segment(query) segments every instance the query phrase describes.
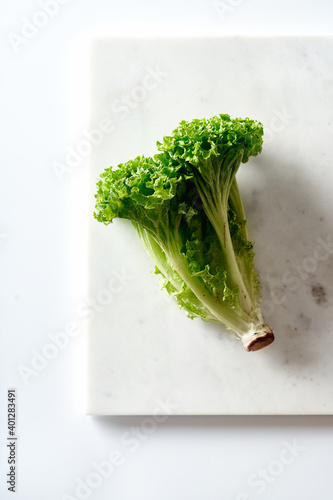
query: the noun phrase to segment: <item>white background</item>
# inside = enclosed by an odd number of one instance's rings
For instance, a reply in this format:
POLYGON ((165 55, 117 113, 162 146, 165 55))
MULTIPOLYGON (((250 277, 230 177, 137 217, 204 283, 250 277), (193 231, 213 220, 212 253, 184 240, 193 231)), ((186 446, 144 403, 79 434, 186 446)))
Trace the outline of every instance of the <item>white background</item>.
POLYGON ((333 4, 327 1, 266 2, 262 0, 227 0, 218 6, 213 1, 195 0, 125 2, 74 0, 49 2, 49 14, 43 14, 42 2, 28 0, 24 3, 2 3, 0 55, 1 59, 1 179, 0 247, 1 285, 0 317, 1 347, 0 438, 0 497, 28 500, 91 498, 96 499, 168 499, 172 498, 225 500, 318 498, 331 491, 331 451, 333 443, 333 419, 328 417, 168 417, 162 422, 147 418, 100 418, 84 416, 84 346, 83 323, 77 313, 78 308, 86 299, 82 285, 84 243, 73 238, 76 225, 81 226, 80 210, 74 206, 73 184, 81 182, 86 170, 85 161, 60 182, 54 171, 54 161, 63 162, 69 145, 69 49, 77 38, 101 26, 111 32, 132 35, 163 29, 163 33, 218 34, 332 34, 333 4), (7 491, 7 390, 15 386, 17 394, 17 477, 15 494, 7 491), (51 340, 50 336, 68 330, 74 322, 77 333, 62 349, 45 351, 51 340), (37 358, 44 351, 53 359, 37 358))

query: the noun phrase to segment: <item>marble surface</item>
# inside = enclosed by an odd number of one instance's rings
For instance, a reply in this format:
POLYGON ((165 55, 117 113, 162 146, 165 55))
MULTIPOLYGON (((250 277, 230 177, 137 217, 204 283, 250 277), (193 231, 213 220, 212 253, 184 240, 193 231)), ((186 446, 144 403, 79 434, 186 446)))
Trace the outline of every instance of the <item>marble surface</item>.
POLYGON ((104 226, 93 219, 89 220, 89 294, 91 301, 88 308, 87 413, 101 415, 145 415, 171 413, 180 415, 275 414, 333 414, 333 345, 332 341, 333 255, 332 139, 333 131, 333 37, 294 37, 131 38, 96 38, 91 41, 90 136, 91 141, 89 202, 93 211, 96 178, 106 166, 115 165, 141 154, 155 154, 155 141, 168 133, 183 119, 207 117, 220 113, 261 120, 266 130, 263 153, 240 168, 238 179, 247 217, 250 237, 255 243, 256 267, 261 277, 263 298, 262 309, 266 320, 274 329, 276 339, 272 346, 250 354, 222 327, 187 318, 172 298, 158 288, 158 278, 152 272, 154 268, 128 221, 117 220, 111 226, 104 226))

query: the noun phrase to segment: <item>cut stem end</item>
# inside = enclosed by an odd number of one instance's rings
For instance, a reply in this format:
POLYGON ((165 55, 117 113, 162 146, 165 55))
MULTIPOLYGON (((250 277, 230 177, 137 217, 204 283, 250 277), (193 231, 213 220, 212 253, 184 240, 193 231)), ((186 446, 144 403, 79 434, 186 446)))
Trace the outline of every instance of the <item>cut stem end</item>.
POLYGON ((274 335, 272 331, 271 333, 267 333, 266 335, 258 337, 251 342, 247 347, 246 350, 249 351, 256 351, 261 349, 267 346, 273 342, 274 340, 274 335))
POLYGON ((270 327, 266 324, 259 329, 261 330, 257 332, 243 340, 243 344, 246 350, 250 352, 259 350, 271 344, 274 340, 274 334, 270 327))

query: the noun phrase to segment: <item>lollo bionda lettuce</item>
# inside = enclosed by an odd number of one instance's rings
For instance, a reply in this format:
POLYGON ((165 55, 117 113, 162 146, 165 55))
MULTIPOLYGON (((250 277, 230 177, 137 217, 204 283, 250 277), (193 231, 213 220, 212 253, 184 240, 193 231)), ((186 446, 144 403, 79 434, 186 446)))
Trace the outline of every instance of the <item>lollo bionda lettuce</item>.
POLYGON ((253 263, 254 258, 253 245, 248 238, 245 215, 236 179, 236 174, 241 163, 246 163, 250 157, 258 155, 262 148, 263 127, 260 122, 248 119, 232 118, 225 114, 206 119, 195 119, 188 122, 182 121, 172 134, 163 138, 162 142, 157 142, 158 153, 153 158, 141 156, 120 165, 116 168, 108 167, 101 175, 97 185, 95 218, 106 225, 118 217, 130 220, 146 250, 155 264, 163 286, 169 294, 174 296, 181 308, 185 309, 189 317, 220 323, 240 340, 247 351, 255 351, 268 345, 275 339, 272 330, 263 319, 260 308, 260 282, 253 263))

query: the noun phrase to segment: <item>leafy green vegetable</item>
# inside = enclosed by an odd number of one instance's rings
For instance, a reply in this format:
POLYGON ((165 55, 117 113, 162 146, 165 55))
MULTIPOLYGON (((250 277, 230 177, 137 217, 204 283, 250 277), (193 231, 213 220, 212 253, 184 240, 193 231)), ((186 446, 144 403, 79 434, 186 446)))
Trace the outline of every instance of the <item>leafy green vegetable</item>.
POLYGON ((156 271, 161 277, 161 284, 186 312, 190 318, 199 317, 206 321, 220 322, 240 339, 247 350, 257 350, 271 343, 275 339, 272 330, 263 320, 260 309, 259 279, 254 269, 253 258, 253 245, 248 239, 244 211, 235 176, 241 163, 261 152, 263 129, 261 123, 248 119, 231 119, 229 115, 221 115, 208 119, 183 121, 173 133, 156 144, 160 153, 151 158, 141 156, 119 165, 117 169, 107 168, 101 175, 97 186, 95 219, 108 225, 116 217, 130 219, 143 245, 156 265, 156 271))

